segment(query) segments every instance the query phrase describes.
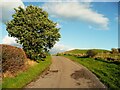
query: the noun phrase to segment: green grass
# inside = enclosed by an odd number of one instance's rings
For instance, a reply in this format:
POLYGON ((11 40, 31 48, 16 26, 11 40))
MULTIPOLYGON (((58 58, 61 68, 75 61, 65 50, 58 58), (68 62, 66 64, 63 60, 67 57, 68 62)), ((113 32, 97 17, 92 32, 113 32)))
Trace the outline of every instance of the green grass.
POLYGON ((87 52, 87 50, 83 50, 76 49, 68 51, 64 52, 67 53, 70 54, 68 53, 74 54, 83 53, 83 54, 87 52))
MULTIPOLYGON (((82 49, 84 50, 80 49, 75 49, 73 50, 68 51, 64 52, 67 53, 70 54, 68 53, 75 54, 80 54, 78 53, 84 54, 89 50, 87 49, 82 49)), ((95 50, 95 51, 100 53, 103 52, 110 52, 108 50, 98 49, 92 49, 95 50)))
POLYGON ((96 60, 92 58, 78 58, 74 56, 64 56, 66 57, 81 64, 86 67, 96 75, 107 87, 112 88, 120 88, 120 64, 116 64, 112 63, 102 60, 96 60))
POLYGON ((43 71, 47 68, 48 68, 48 67, 51 63, 51 56, 48 56, 45 61, 41 61, 37 64, 31 67, 26 71, 21 73, 15 77, 11 77, 7 78, 9 77, 3 79, 2 86, 2 88, 22 88, 23 87, 30 82, 38 77, 42 72, 43 71))

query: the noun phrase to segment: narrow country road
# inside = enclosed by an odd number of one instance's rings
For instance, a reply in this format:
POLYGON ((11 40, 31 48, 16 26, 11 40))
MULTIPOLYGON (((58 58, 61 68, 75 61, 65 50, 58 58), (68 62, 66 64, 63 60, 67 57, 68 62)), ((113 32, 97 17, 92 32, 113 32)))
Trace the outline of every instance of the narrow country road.
POLYGON ((49 70, 45 72, 40 76, 39 77, 36 81, 32 82, 25 87, 26 88, 105 88, 105 86, 99 81, 97 77, 93 74, 86 68, 81 65, 78 64, 64 57, 58 56, 53 56, 52 59, 52 65, 51 65, 49 70))

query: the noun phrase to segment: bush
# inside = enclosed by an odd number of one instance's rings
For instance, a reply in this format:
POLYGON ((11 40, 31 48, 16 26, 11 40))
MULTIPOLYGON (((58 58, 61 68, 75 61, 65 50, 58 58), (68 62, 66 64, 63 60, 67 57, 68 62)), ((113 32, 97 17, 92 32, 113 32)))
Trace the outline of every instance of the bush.
POLYGON ((8 71, 12 74, 16 73, 18 71, 24 67, 25 66, 25 62, 26 56, 24 52, 21 48, 13 47, 15 46, 5 45, 0 45, 0 47, 2 50, 2 52, 0 52, 0 56, 2 57, 2 70, 4 74, 7 70, 8 71))
POLYGON ((62 54, 58 53, 57 52, 56 56, 60 56, 62 54))
POLYGON ((112 54, 116 54, 119 53, 119 50, 115 48, 112 48, 111 51, 112 54))
POLYGON ((93 57, 98 53, 94 50, 88 50, 86 53, 88 57, 93 57))

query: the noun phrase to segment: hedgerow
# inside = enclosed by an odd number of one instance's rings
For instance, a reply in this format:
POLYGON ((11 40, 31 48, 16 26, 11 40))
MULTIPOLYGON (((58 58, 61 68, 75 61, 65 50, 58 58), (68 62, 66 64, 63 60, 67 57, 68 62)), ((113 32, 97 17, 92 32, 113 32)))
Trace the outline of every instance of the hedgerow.
POLYGON ((2 59, 2 71, 4 74, 7 70, 8 71, 12 74, 13 74, 22 69, 23 67, 24 69, 26 56, 24 51, 20 48, 8 45, 5 45, 1 44, 0 47, 2 50, 2 52, 0 52, 0 55, 2 59))

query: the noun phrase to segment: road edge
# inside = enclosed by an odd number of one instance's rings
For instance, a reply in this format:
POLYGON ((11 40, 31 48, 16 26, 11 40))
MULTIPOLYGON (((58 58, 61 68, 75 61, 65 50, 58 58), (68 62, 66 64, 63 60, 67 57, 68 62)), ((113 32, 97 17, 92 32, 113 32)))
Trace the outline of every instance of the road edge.
POLYGON ((87 71, 94 77, 96 77, 94 78, 98 81, 96 82, 99 82, 101 86, 103 86, 106 90, 107 88, 107 86, 103 83, 102 83, 98 77, 90 70, 86 67, 79 63, 73 60, 63 56, 59 56, 65 58, 74 63, 77 65, 81 66, 83 68, 87 71))

